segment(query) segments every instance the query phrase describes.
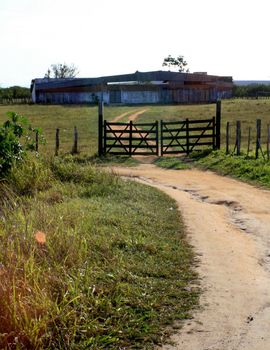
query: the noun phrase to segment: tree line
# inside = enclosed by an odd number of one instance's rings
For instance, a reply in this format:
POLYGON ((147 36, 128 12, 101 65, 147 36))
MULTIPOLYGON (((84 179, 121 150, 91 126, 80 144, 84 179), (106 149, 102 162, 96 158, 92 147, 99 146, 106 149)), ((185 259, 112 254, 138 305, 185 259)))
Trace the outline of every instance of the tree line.
POLYGON ((242 98, 255 98, 266 97, 270 97, 270 85, 264 84, 247 84, 249 85, 244 85, 238 86, 240 85, 234 85, 233 88, 233 97, 242 98))
POLYGON ((3 88, 0 87, 0 102, 4 100, 8 100, 21 99, 30 99, 31 97, 31 93, 29 88, 17 86, 11 86, 13 87, 3 88))

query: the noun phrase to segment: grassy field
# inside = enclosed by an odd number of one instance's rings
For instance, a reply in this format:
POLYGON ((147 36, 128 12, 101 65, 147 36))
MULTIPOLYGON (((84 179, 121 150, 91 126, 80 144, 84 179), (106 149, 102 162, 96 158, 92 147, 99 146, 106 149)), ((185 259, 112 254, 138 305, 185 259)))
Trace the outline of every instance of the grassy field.
MULTIPOLYGON (((56 128, 60 128, 60 152, 67 153, 71 151, 73 142, 73 127, 77 126, 79 134, 79 146, 81 153, 90 156, 94 155, 97 151, 97 107, 81 106, 54 106, 32 105, 16 105, 12 106, 0 106, 0 122, 5 120, 5 112, 12 110, 29 118, 35 126, 42 128, 47 144, 41 147, 41 152, 53 153, 55 145, 55 132, 56 128)), ((225 135, 226 123, 228 120, 232 124, 231 135, 231 144, 234 145, 235 132, 234 127, 237 119, 242 122, 242 127, 243 147, 246 147, 248 127, 252 127, 253 148, 254 148, 255 132, 255 125, 257 117, 262 120, 262 141, 265 145, 266 139, 266 125, 270 123, 270 100, 246 100, 237 99, 222 101, 222 118, 221 141, 223 148, 225 144, 225 135)), ((104 117, 109 120, 117 116, 126 112, 131 113, 139 110, 146 109, 145 113, 138 117, 138 121, 143 122, 149 122, 157 120, 177 120, 185 118, 206 118, 215 116, 215 104, 208 105, 182 105, 166 106, 168 105, 128 106, 114 107, 108 106, 104 108, 104 117)), ((122 119, 127 121, 127 116, 122 119)))
POLYGON ((174 201, 164 194, 148 186, 122 180, 111 173, 102 172, 81 158, 67 157, 43 161, 31 158, 13 168, 7 179, 0 182, 0 280, 0 349, 151 349, 162 342, 168 333, 165 328, 175 320, 190 317, 190 310, 198 303, 198 291, 190 286, 196 279, 192 266, 194 259, 190 248, 186 242, 182 221, 174 201))

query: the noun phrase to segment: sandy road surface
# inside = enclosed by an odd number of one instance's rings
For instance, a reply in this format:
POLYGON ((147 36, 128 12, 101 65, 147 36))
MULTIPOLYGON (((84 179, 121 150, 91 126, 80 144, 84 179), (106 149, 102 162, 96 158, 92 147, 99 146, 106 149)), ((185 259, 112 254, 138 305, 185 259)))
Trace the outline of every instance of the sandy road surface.
POLYGON ((115 117, 112 121, 113 122, 118 122, 122 120, 122 119, 128 115, 129 115, 128 120, 129 121, 135 121, 139 116, 147 111, 147 109, 142 109, 144 110, 139 110, 135 112, 136 111, 126 112, 124 113, 115 117))
POLYGON ((176 200, 182 213, 187 228, 190 241, 198 255, 200 262, 197 269, 200 277, 203 291, 200 301, 201 307, 194 315, 194 319, 185 322, 180 332, 173 337, 174 346, 166 345, 161 349, 208 350, 266 350, 270 349, 270 191, 259 189, 232 179, 219 176, 210 172, 204 172, 197 170, 186 170, 180 171, 160 169, 151 164, 142 164, 135 168, 113 168, 119 175, 134 177, 138 180, 160 189, 165 192, 176 200))

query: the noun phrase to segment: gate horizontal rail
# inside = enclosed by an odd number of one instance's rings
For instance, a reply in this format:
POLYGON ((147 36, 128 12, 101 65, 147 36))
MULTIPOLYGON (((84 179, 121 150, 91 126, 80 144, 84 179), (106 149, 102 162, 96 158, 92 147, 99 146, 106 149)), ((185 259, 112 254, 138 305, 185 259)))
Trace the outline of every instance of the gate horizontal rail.
POLYGON ((191 120, 187 118, 186 120, 175 122, 167 122, 161 121, 161 156, 167 154, 186 153, 187 155, 191 152, 196 149, 202 149, 203 146, 209 146, 215 149, 216 147, 216 128, 215 117, 209 119, 205 119, 191 120))
POLYGON ((131 121, 127 123, 109 122, 104 119, 103 129, 104 133, 103 140, 103 154, 126 155, 159 155, 159 140, 158 136, 159 132, 159 126, 157 121, 153 123, 134 123, 131 121))

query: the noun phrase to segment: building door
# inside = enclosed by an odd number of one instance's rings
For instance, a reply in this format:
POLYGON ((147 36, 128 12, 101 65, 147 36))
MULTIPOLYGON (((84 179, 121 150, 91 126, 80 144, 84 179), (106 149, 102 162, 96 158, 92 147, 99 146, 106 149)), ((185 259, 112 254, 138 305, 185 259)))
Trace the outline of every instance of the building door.
POLYGON ((117 103, 121 103, 121 91, 119 90, 113 90, 111 91, 110 92, 110 98, 109 100, 111 104, 117 103))

